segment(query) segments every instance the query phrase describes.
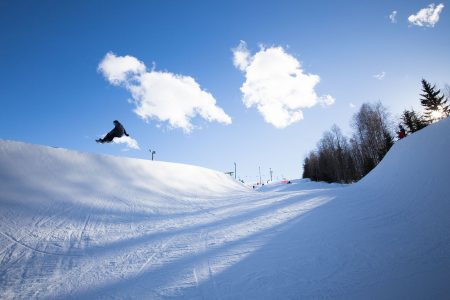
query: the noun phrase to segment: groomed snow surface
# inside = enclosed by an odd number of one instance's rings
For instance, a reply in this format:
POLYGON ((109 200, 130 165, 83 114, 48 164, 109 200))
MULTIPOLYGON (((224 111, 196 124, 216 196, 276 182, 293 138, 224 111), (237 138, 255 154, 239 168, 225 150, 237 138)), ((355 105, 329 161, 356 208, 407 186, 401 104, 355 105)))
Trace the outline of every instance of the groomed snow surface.
POLYGON ((380 165, 361 181, 352 185, 332 185, 295 179, 291 184, 269 184, 255 191, 219 172, 187 165, 104 156, 9 141, 0 141, 0 299, 7 299, 252 299, 450 299, 450 118, 428 127, 396 143, 380 165))

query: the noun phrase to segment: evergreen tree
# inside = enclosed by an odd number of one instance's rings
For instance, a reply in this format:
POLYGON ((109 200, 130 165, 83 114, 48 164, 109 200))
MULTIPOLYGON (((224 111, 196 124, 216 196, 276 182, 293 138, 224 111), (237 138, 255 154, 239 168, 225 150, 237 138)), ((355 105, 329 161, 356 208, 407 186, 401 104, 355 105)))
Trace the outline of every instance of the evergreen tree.
POLYGON ((409 111, 410 110, 405 110, 401 116, 401 120, 408 130, 409 134, 417 131, 427 126, 428 125, 426 121, 422 116, 418 114, 412 109, 409 111))
POLYGON ((425 116, 426 120, 430 123, 434 122, 449 116, 450 114, 450 108, 447 102, 445 95, 441 94, 441 92, 438 88, 437 91, 435 85, 431 86, 431 84, 424 79, 422 79, 422 88, 423 94, 419 94, 423 97, 420 100, 422 105, 425 109, 425 116))

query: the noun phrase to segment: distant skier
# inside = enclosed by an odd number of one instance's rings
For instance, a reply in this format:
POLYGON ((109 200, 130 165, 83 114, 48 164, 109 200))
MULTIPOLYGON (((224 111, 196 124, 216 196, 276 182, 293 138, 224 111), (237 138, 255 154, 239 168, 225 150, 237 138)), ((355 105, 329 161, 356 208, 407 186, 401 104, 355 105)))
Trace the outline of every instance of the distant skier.
POLYGON ((401 139, 405 137, 406 137, 406 133, 405 130, 402 125, 399 125, 399 129, 400 129, 398 133, 398 138, 401 139))
POLYGON ((115 127, 103 138, 97 139, 96 142, 101 143, 108 143, 112 141, 113 139, 117 137, 118 138, 122 137, 123 135, 128 136, 129 136, 122 124, 119 121, 115 120, 113 122, 115 127))

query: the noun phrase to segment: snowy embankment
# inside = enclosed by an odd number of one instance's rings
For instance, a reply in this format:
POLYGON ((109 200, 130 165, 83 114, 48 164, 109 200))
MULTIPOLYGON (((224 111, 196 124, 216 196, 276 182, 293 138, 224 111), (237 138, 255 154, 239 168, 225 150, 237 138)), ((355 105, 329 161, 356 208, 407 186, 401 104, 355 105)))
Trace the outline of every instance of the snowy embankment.
POLYGON ((397 143, 378 167, 358 184, 339 186, 293 179, 292 184, 269 184, 257 191, 250 190, 226 175, 202 168, 184 165, 96 155, 0 140, 0 299, 59 298, 93 299, 110 298, 160 299, 171 298, 200 299, 241 299, 332 298, 351 299, 371 298, 446 299, 450 293, 450 189, 450 119, 433 125, 397 143))

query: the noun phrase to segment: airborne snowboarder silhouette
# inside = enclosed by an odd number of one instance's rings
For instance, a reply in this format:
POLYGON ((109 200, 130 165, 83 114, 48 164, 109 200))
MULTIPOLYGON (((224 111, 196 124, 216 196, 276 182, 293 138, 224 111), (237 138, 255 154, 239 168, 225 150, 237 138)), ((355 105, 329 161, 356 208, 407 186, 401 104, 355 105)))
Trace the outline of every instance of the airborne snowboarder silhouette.
POLYGON ((113 122, 115 127, 103 138, 97 139, 96 142, 101 143, 110 143, 113 139, 117 137, 118 138, 122 137, 124 135, 129 136, 122 124, 117 120, 114 120, 113 122))

